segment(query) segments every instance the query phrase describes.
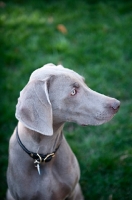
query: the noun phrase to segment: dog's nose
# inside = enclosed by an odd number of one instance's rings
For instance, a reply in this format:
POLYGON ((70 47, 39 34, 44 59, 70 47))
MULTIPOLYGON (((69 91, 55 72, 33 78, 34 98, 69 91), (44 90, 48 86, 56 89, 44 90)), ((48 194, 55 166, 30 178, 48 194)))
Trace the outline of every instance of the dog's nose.
POLYGON ((119 101, 115 99, 111 102, 111 106, 110 104, 111 108, 115 111, 119 111, 118 110, 120 106, 120 101, 119 101))

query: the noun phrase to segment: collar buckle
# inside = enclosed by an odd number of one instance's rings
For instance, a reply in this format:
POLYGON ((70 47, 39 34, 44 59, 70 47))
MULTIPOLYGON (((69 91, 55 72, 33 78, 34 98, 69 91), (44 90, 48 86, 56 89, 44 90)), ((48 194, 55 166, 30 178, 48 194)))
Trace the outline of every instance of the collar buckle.
POLYGON ((38 159, 35 159, 34 163, 35 165, 39 164, 43 161, 41 156, 37 153, 38 159))
POLYGON ((46 156, 43 160, 45 162, 49 162, 54 156, 55 158, 55 153, 54 152, 47 155, 46 156))

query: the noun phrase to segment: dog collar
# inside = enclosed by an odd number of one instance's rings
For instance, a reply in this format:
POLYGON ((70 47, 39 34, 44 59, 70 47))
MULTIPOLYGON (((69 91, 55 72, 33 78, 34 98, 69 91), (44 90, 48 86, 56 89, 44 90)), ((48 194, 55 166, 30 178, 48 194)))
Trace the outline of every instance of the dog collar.
POLYGON ((22 149, 32 158, 36 161, 34 161, 35 167, 37 167, 39 174, 40 174, 39 164, 43 162, 46 162, 44 163, 51 161, 53 157, 54 157, 57 150, 59 149, 60 145, 60 143, 56 149, 54 149, 56 150, 51 153, 45 154, 47 155, 35 153, 28 150, 23 144, 20 139, 18 132, 18 125, 16 128, 16 132, 17 140, 22 149))

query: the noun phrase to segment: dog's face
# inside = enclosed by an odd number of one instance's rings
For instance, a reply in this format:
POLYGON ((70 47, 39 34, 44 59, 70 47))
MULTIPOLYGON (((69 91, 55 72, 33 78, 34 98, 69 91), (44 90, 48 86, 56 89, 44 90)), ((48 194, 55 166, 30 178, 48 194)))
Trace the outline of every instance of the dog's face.
POLYGON ((53 118, 55 122, 63 122, 67 121, 70 122, 74 122, 81 125, 99 125, 104 123, 110 120, 118 110, 121 103, 117 100, 98 93, 92 90, 85 84, 84 80, 85 79, 76 73, 68 74, 69 73, 61 75, 60 75, 53 78, 52 82, 49 88, 49 96, 52 106, 53 114, 53 118))
POLYGON ((29 82, 20 94, 20 97, 17 105, 16 112, 16 118, 22 122, 25 126, 42 134, 47 135, 53 135, 53 129, 52 125, 59 124, 66 122, 74 122, 81 125, 99 125, 104 123, 110 120, 118 110, 121 103, 117 100, 98 93, 90 89, 85 83, 84 78, 75 72, 71 70, 64 68, 61 66, 56 67, 55 65, 49 64, 33 72, 30 78, 29 82))

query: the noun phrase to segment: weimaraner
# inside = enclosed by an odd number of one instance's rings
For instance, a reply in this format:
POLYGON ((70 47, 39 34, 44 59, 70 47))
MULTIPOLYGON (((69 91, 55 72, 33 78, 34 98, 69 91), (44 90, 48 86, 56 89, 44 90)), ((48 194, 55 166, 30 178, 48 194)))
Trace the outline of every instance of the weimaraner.
POLYGON ((91 125, 100 125, 110 120, 118 110, 121 103, 117 100, 98 93, 90 89, 84 82, 84 78, 77 73, 60 65, 56 66, 52 64, 48 64, 43 67, 36 70, 32 73, 28 83, 20 93, 20 95, 16 109, 16 118, 19 120, 18 125, 13 134, 10 140, 9 153, 9 163, 7 173, 7 180, 8 184, 7 199, 10 200, 84 200, 79 183, 80 172, 78 163, 76 158, 68 144, 62 132, 63 128, 65 122, 74 122, 82 126, 91 125))

